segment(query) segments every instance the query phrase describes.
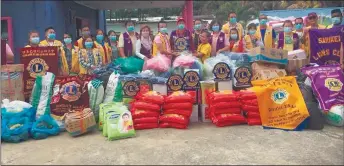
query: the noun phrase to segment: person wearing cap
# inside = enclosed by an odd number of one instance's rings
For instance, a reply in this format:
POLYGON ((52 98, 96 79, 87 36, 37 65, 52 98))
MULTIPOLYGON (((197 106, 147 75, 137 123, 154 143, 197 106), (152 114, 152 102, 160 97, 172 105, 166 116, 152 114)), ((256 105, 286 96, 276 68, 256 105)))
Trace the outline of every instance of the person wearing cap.
POLYGON ((158 55, 158 53, 166 55, 167 57, 176 56, 176 54, 174 53, 172 53, 171 48, 169 37, 167 33, 167 24, 165 21, 161 20, 158 24, 158 33, 155 37, 153 43, 152 56, 154 57, 158 55))
POLYGON ((227 38, 229 38, 229 33, 230 29, 235 28, 238 30, 239 34, 239 39, 241 39, 244 35, 244 30, 242 25, 238 22, 237 21, 237 17, 236 13, 232 11, 233 12, 229 12, 228 17, 228 23, 227 23, 222 26, 222 30, 226 35, 227 38))
POLYGON ((192 40, 192 36, 189 30, 185 29, 185 20, 181 17, 177 19, 177 27, 178 29, 171 32, 170 39, 171 48, 173 52, 177 52, 190 51, 192 52, 193 43, 192 40))
POLYGON ((130 20, 129 20, 125 22, 125 26, 127 30, 126 32, 122 33, 119 37, 118 43, 119 53, 121 57, 128 57, 134 55, 135 55, 136 49, 136 43, 139 38, 139 34, 136 32, 135 31, 134 22, 130 20))
POLYGON ((328 26, 327 25, 327 29, 337 26, 340 26, 343 20, 343 16, 340 10, 341 9, 335 9, 331 11, 331 16, 332 24, 328 26))
POLYGON ((262 42, 266 48, 275 48, 276 33, 274 29, 271 26, 267 25, 267 22, 268 20, 266 15, 263 14, 259 16, 259 26, 257 28, 256 35, 258 38, 258 40, 262 40, 262 42))

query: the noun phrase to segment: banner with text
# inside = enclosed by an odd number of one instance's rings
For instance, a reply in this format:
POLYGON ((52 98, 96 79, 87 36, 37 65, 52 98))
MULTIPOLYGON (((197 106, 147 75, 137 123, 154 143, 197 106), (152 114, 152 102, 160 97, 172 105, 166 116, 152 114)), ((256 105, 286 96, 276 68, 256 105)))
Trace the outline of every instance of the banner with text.
POLYGON ((329 29, 313 29, 309 30, 310 50, 310 62, 313 63, 317 63, 318 65, 335 64, 339 64, 340 60, 343 55, 341 48, 343 44, 344 34, 344 26, 339 26, 329 29))

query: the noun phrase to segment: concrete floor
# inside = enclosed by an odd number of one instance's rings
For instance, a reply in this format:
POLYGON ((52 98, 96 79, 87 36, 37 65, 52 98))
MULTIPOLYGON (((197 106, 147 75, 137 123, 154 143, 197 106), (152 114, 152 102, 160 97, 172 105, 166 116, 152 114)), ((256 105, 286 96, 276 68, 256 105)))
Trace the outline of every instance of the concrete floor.
POLYGON ((218 164, 276 164, 313 165, 317 164, 330 165, 344 165, 343 134, 344 128, 325 126, 325 130, 319 131, 287 132, 279 130, 263 130, 262 127, 242 126, 237 126, 218 128, 210 124, 203 124, 191 124, 188 130, 166 129, 157 129, 138 131, 136 138, 125 139, 116 141, 108 141, 97 131, 75 138, 70 137, 67 133, 62 133, 58 136, 53 137, 43 140, 32 140, 16 144, 2 143, 1 150, 1 164, 14 164, 18 165, 25 164, 56 164, 60 165, 69 164, 82 165, 91 164, 98 165, 142 164, 146 165, 159 164, 169 165, 172 164, 218 164))

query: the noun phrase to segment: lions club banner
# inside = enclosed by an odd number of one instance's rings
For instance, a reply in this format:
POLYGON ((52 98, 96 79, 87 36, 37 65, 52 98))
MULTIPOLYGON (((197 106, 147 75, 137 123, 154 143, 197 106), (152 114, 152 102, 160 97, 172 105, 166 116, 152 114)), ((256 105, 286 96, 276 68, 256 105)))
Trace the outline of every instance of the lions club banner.
POLYGON ((24 64, 24 71, 23 75, 24 85, 24 94, 25 100, 28 100, 31 94, 35 80, 35 79, 38 75, 42 76, 46 74, 46 72, 50 72, 56 74, 58 73, 58 51, 57 47, 27 47, 21 49, 21 55, 20 59, 22 64, 24 64))
POLYGON ((310 62, 313 63, 317 63, 318 65, 335 64, 339 64, 340 60, 343 55, 341 48, 343 44, 344 34, 344 26, 339 26, 329 29, 312 29, 309 31, 310 49, 310 62))

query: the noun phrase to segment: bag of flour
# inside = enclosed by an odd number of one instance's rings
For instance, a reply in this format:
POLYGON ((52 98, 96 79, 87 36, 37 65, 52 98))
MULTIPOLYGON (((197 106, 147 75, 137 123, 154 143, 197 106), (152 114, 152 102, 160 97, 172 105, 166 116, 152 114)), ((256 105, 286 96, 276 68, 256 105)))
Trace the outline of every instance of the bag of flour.
POLYGON ((107 84, 105 93, 103 103, 112 102, 114 97, 116 88, 118 84, 119 78, 120 75, 116 72, 118 71, 114 71, 110 76, 107 84))
POLYGON ((102 81, 98 80, 99 79, 95 79, 88 83, 88 87, 89 99, 90 107, 93 112, 94 113, 96 122, 98 122, 99 116, 99 104, 101 104, 104 96, 104 88, 102 84, 102 81))
POLYGON ((55 77, 55 76, 53 73, 49 72, 47 72, 45 76, 38 76, 35 81, 34 88, 33 86, 32 94, 30 100, 31 105, 35 108, 37 108, 36 115, 36 120, 40 118, 41 116, 46 114, 50 114, 51 110, 50 109, 50 104, 52 93, 52 89, 55 77))

